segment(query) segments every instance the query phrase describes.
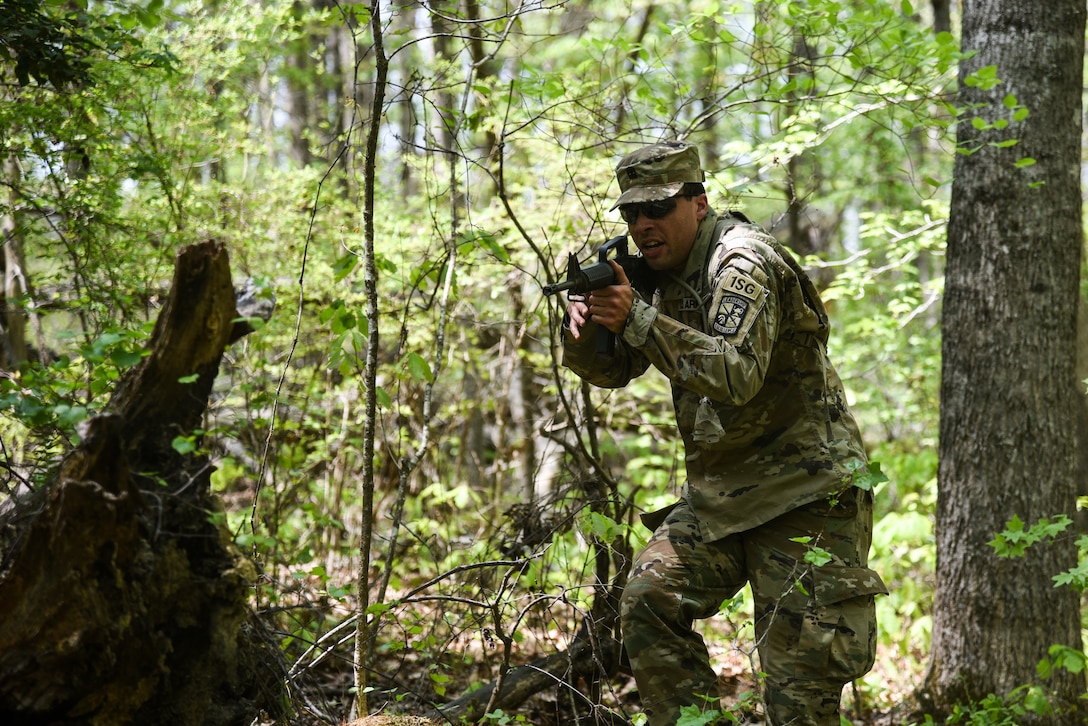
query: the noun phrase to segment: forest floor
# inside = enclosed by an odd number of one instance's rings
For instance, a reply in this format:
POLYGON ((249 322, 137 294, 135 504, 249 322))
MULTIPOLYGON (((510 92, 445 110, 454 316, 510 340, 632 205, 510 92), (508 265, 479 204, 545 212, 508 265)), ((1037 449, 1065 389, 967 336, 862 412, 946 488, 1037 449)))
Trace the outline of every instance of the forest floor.
MULTIPOLYGON (((418 719, 430 710, 429 702, 441 699, 440 693, 452 699, 477 685, 491 682, 497 670, 494 654, 486 655, 487 644, 475 637, 450 646, 439 658, 448 665, 438 671, 435 658, 411 649, 386 649, 377 654, 368 705, 371 713, 398 714, 418 719), (422 693, 433 688, 439 693, 422 693)), ((919 679, 919 657, 903 657, 881 646, 875 666, 865 678, 843 689, 842 714, 851 726, 908 726, 913 722, 897 714, 899 705, 908 702, 919 679)), ((715 632, 716 628, 733 631, 732 621, 742 619, 735 615, 722 627, 724 618, 703 621, 702 629, 723 694, 723 706, 737 719, 728 723, 764 725, 754 665, 736 633, 715 632)), ((571 697, 570 688, 558 687, 534 695, 512 713, 498 714, 486 723, 518 723, 533 726, 565 726, 609 723, 593 719, 593 711, 584 707, 585 700, 571 697)), ((305 718, 291 721, 296 726, 349 722, 351 679, 350 658, 342 657, 324 661, 316 673, 310 672, 307 700, 329 718, 305 718)), ((611 712, 629 722, 639 711, 638 691, 630 675, 622 672, 610 680, 599 697, 598 713, 611 712)), ((519 643, 515 665, 558 651, 554 639, 519 643)), ((398 723, 391 719, 351 722, 353 726, 398 723)), ((578 683, 578 692, 589 695, 589 684, 578 683)), ((427 723, 419 720, 400 723, 427 723)))

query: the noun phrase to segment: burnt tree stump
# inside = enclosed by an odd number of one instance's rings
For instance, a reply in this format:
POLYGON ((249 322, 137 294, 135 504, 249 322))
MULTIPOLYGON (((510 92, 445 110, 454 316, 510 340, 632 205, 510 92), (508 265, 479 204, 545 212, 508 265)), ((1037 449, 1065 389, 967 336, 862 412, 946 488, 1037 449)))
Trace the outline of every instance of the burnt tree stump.
POLYGON ((224 349, 250 328, 238 319, 227 253, 222 245, 211 241, 184 248, 178 255, 170 295, 156 323, 146 357, 119 380, 106 414, 93 418, 81 429, 82 441, 60 464, 49 486, 20 501, 6 503, 0 543, 0 721, 5 724, 186 725, 214 726, 252 723, 259 712, 279 700, 277 662, 259 639, 244 636, 252 622, 247 597, 258 572, 211 516, 218 506, 210 490, 211 464, 203 454, 180 454, 171 443, 199 428, 224 349))

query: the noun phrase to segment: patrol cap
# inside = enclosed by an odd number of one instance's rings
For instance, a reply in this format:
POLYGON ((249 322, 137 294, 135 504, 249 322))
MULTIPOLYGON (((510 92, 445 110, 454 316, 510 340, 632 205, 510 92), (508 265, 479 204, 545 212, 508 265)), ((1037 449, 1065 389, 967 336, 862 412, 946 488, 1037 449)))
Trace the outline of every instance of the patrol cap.
POLYGON ((689 142, 679 141, 665 141, 641 148, 623 157, 616 168, 616 175, 621 191, 621 196, 611 209, 627 204, 667 199, 678 194, 686 182, 702 183, 706 176, 701 168, 697 146, 689 142))

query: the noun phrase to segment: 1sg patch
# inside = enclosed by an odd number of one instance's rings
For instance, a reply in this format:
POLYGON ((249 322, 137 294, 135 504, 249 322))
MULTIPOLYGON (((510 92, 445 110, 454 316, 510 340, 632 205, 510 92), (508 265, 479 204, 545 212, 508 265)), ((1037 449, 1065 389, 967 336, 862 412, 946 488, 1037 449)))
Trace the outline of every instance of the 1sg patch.
POLYGON ((729 338, 742 338, 746 336, 765 304, 769 291, 754 278, 734 268, 728 268, 719 287, 721 296, 713 314, 712 327, 714 332, 729 338))

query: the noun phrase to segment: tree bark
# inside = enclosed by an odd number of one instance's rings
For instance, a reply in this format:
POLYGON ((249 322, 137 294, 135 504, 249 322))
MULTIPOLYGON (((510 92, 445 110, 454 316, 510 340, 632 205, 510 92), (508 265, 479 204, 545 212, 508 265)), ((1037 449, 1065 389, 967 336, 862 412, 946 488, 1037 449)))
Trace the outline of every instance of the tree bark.
POLYGON ((5 182, 9 184, 8 201, 9 212, 0 217, 0 276, 3 286, 0 290, 0 370, 11 370, 29 358, 26 337, 26 312, 23 306, 28 292, 26 279, 25 258, 23 251, 23 232, 19 228, 16 216, 19 200, 14 190, 19 188, 20 173, 15 160, 9 157, 3 160, 3 174, 5 182))
MULTIPOLYGON (((1078 483, 1076 493, 1079 497, 1088 496, 1088 390, 1088 327, 1088 303, 1082 298, 1078 301, 1077 324, 1077 358, 1075 387, 1071 395, 1078 403, 1077 426, 1077 472, 1076 479, 1078 483)), ((1088 509, 1078 509, 1077 514, 1078 531, 1083 534, 1088 534, 1088 509)))
POLYGON ((211 242, 186 248, 179 254, 171 294, 154 328, 148 356, 121 379, 106 414, 85 422, 81 444, 63 461, 51 485, 28 500, 6 502, 0 522, 0 722, 7 724, 249 724, 260 710, 275 706, 278 678, 273 655, 241 635, 249 619, 248 595, 257 571, 213 520, 217 505, 210 491, 211 466, 204 454, 181 454, 171 445, 177 435, 190 435, 200 423, 224 348, 247 328, 238 322, 226 251, 221 245, 211 242))
POLYGON ((934 31, 938 33, 951 31, 951 5, 950 0, 932 0, 932 5, 934 16, 934 31))
MULTIPOLYGON (((1076 464, 1075 329, 1082 237, 1079 174, 1081 126, 1080 118, 1085 9, 1083 0, 1031 3, 1014 0, 967 0, 963 6, 963 49, 979 53, 961 65, 959 106, 968 110, 958 123, 960 150, 978 150, 956 156, 949 228, 943 327, 936 591, 930 668, 920 698, 939 714, 958 702, 978 701, 990 694, 1005 695, 1021 685, 1039 683, 1036 666, 1053 644, 1082 648, 1077 592, 1052 586, 1051 577, 1075 565, 1077 555, 1071 537, 1032 547, 1023 559, 998 558, 988 544, 1014 514, 1030 525, 1043 517, 1074 513, 1076 464), (1003 130, 973 125, 975 115, 988 123, 1011 118, 1010 93, 1031 115, 1003 130), (1000 84, 967 83, 970 73, 995 64, 1000 84), (1004 149, 991 144, 1011 137, 1020 143, 1004 149), (1035 165, 1016 165, 1023 157, 1036 159, 1035 165)), ((1052 694, 1056 708, 1072 708, 1085 689, 1084 675, 1060 671, 1040 685, 1052 694)), ((1071 713, 1059 711, 1052 723, 1080 723, 1071 713)))

